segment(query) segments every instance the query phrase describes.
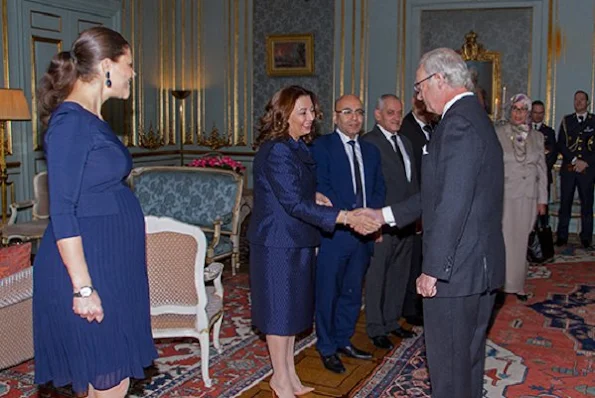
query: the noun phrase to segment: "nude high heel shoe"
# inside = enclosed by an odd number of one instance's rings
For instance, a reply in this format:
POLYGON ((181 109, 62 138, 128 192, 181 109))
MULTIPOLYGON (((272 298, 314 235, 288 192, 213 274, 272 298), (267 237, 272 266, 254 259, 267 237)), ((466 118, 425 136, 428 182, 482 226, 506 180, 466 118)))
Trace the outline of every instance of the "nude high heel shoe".
POLYGON ((307 387, 303 386, 305 387, 301 390, 296 392, 294 390, 294 394, 297 396, 300 396, 305 395, 309 393, 314 391, 316 389, 313 387, 307 387))

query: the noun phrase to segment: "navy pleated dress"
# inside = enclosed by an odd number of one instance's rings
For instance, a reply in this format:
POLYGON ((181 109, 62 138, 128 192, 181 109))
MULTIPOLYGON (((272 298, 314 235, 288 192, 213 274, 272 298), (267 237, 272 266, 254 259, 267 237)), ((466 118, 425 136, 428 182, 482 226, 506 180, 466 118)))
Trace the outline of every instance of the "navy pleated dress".
POLYGON ((128 377, 144 378, 144 370, 157 356, 151 333, 148 282, 146 265, 144 216, 137 199, 124 182, 131 169, 132 160, 128 151, 105 122, 75 103, 64 101, 52 115, 45 138, 50 204, 50 223, 41 242, 34 264, 33 316, 35 359, 35 382, 40 384, 52 381, 55 386, 71 384, 75 392, 85 392, 90 384, 99 391, 112 388, 128 377), (73 290, 71 280, 57 248, 57 240, 77 236, 81 236, 86 261, 93 285, 101 298, 104 314, 102 323, 90 322, 73 313, 73 290))
POLYGON ((334 229, 339 209, 320 206, 315 204, 316 184, 316 168, 308 148, 301 139, 297 141, 290 138, 265 142, 259 149, 254 161, 253 171, 254 183, 254 205, 248 232, 248 239, 250 243, 250 272, 252 315, 252 324, 265 334, 288 336, 295 335, 311 327, 313 323, 315 247, 320 244, 320 229, 330 231, 334 229))

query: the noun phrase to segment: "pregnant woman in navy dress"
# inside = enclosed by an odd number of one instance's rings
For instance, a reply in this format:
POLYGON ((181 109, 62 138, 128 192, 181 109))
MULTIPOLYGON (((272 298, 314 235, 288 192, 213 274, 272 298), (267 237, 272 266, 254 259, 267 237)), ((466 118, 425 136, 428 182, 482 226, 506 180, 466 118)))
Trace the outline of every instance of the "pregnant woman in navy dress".
POLYGON ((270 384, 274 393, 282 398, 306 394, 314 389, 302 385, 295 369, 294 358, 295 335, 311 327, 313 322, 315 248, 320 244, 320 229, 332 231, 337 223, 345 224, 362 232, 372 233, 380 227, 375 221, 359 215, 355 212, 335 209, 325 196, 316 193, 316 174, 314 161, 306 144, 311 141, 315 132, 315 123, 320 114, 316 95, 300 86, 291 86, 278 91, 269 102, 260 121, 260 134, 255 144, 259 149, 254 161, 254 207, 248 234, 250 245, 250 272, 252 307, 252 324, 265 334, 274 372, 270 384))
POLYGON ((104 27, 94 27, 81 33, 70 51, 55 55, 41 82, 38 94, 41 121, 48 126, 44 139, 47 164, 50 206, 50 222, 35 259, 33 307, 34 317, 35 383, 52 382, 56 386, 71 384, 75 394, 93 397, 124 397, 128 389, 130 377, 144 378, 144 367, 149 366, 157 355, 151 335, 148 283, 146 267, 144 217, 137 199, 124 182, 132 166, 131 156, 101 116, 101 106, 109 98, 127 99, 130 94, 130 81, 134 77, 130 46, 120 34, 104 27))

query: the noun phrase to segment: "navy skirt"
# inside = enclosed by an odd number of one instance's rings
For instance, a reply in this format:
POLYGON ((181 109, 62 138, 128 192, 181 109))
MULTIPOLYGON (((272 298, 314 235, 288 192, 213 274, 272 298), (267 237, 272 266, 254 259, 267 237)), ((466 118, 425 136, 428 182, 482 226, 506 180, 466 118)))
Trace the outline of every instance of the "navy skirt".
POLYGON ((304 248, 277 248, 250 244, 250 274, 252 309, 252 324, 264 334, 288 336, 295 335, 312 327, 313 323, 314 303, 314 271, 316 255, 314 247, 304 248))

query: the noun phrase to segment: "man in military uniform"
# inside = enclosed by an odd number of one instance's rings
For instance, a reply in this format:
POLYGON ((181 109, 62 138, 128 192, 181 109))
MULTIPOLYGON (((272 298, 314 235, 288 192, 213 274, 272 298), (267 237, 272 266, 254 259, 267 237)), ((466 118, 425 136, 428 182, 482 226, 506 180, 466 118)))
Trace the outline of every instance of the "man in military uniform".
POLYGON ((579 90, 574 94, 574 106, 575 112, 564 117, 561 123, 558 135, 558 148, 563 157, 560 173, 561 198, 556 246, 566 245, 568 238, 568 230, 574 193, 577 186, 581 205, 581 226, 580 237, 582 245, 587 249, 591 246, 593 230, 593 212, 595 177, 595 115, 588 112, 589 98, 586 92, 579 90))
MULTIPOLYGON (((554 129, 544 123, 545 110, 544 103, 540 99, 532 102, 531 115, 532 127, 533 129, 542 133, 544 137, 545 155, 546 159, 548 182, 548 203, 550 198, 551 186, 553 180, 552 173, 552 169, 557 160, 558 152, 556 145, 556 135, 554 129)), ((549 225, 549 211, 546 209, 546 214, 542 216, 539 216, 542 225, 549 225)))

